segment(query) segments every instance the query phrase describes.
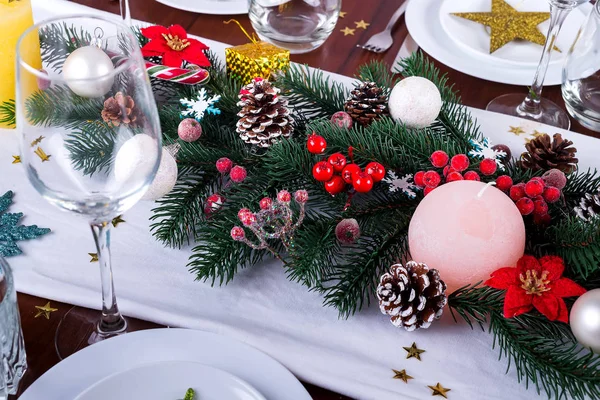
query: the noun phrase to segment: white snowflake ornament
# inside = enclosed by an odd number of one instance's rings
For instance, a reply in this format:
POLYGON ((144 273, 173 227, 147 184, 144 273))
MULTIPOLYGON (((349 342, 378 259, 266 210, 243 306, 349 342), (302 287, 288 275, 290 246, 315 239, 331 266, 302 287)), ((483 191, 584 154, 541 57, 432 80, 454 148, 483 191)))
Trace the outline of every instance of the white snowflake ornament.
POLYGON ((199 121, 203 118, 206 113, 215 115, 222 113, 219 109, 215 107, 215 103, 219 101, 221 97, 220 95, 215 95, 209 98, 205 88, 201 88, 196 97, 196 98, 191 100, 186 98, 180 100, 181 104, 187 107, 187 110, 182 111, 181 114, 184 117, 192 117, 199 121))
POLYGON ((474 149, 469 151, 469 155, 474 158, 483 159, 491 159, 495 161, 499 169, 503 171, 506 170, 502 159, 507 156, 506 152, 499 150, 493 150, 491 140, 488 138, 484 138, 482 142, 473 139, 469 141, 473 148, 474 149))
POLYGON ((389 191, 393 193, 399 191, 403 192, 406 196, 413 200, 416 196, 416 190, 420 189, 412 182, 413 174, 407 174, 400 178, 397 175, 394 171, 388 171, 387 177, 382 180, 389 184, 389 191))

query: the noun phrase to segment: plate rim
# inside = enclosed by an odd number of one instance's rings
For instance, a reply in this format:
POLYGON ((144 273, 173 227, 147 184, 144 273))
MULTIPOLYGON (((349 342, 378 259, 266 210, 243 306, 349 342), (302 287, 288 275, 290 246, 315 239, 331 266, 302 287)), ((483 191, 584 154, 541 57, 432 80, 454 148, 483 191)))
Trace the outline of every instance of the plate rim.
MULTIPOLYGON (((155 0, 158 2, 170 7, 195 13, 214 15, 240 15, 248 13, 248 0, 237 0, 227 1, 227 6, 217 7, 213 8, 209 6, 205 7, 200 6, 191 8, 186 6, 179 5, 176 0, 155 0)), ((217 0, 209 1, 200 0, 199 3, 204 4, 217 3, 217 0)))

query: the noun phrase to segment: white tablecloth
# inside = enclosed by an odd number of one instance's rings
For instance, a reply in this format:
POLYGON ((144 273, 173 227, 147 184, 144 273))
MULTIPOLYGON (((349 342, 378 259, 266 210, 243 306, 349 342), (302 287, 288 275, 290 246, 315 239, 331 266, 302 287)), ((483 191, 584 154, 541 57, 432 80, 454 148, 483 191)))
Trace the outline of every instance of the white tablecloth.
MULTIPOLYGON (((375 305, 347 320, 340 320, 335 309, 321 307, 323 298, 298 284, 288 281, 280 265, 273 261, 241 271, 230 285, 217 288, 195 280, 186 267, 191 248, 179 250, 165 248, 152 237, 148 229, 153 203, 142 202, 124 215, 125 222, 114 229, 112 243, 115 284, 122 311, 127 315, 171 326, 185 327, 221 333, 249 343, 276 358, 303 380, 360 399, 423 399, 432 396, 427 386, 439 383, 452 389, 449 399, 531 399, 539 396, 518 382, 514 373, 505 374, 507 360, 498 361, 498 352, 492 349, 492 336, 478 330, 473 331, 465 324, 454 324, 449 313, 429 329, 410 333, 394 328, 375 305), (414 340, 425 351, 421 362, 407 358, 402 346, 410 346, 414 340), (415 378, 407 383, 393 379, 392 369, 404 369, 415 378)), ((0 130, 0 194, 10 189, 16 193, 11 211, 26 213, 23 223, 52 228, 53 232, 41 239, 22 243, 23 255, 8 260, 14 269, 18 291, 96 309, 100 304, 98 264, 91 263, 87 253, 96 251, 87 224, 78 217, 56 209, 42 199, 27 181, 21 164, 11 164, 13 155, 19 154, 17 132, 0 130)), ((593 165, 594 151, 600 143, 593 139, 505 116, 473 110, 486 135, 511 146, 517 152, 522 151, 524 138, 507 133, 508 125, 521 126, 530 133, 535 129, 551 133, 559 131, 576 142, 582 166, 593 165)), ((34 0, 36 19, 50 14, 82 12, 81 6, 56 0, 34 0)), ((225 45, 207 40, 213 50, 221 52, 225 45)))

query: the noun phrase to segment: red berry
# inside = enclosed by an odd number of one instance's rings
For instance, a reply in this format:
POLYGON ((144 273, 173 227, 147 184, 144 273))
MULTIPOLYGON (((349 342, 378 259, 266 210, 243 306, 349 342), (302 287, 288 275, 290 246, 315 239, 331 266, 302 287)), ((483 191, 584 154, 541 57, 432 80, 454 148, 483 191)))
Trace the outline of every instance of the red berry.
POLYGON ((233 182, 240 183, 241 183, 245 180, 247 176, 247 172, 245 168, 241 166, 236 166, 231 169, 230 174, 230 178, 233 182))
POLYGON ((352 163, 352 164, 345 165, 347 166, 343 169, 342 173, 342 177, 345 182, 351 185, 353 180, 352 176, 356 173, 361 172, 361 168, 356 164, 352 163))
POLYGON ((553 203, 559 200, 561 195, 561 191, 558 188, 550 186, 545 188, 542 197, 549 203, 553 203))
POLYGON ((457 171, 456 170, 448 165, 445 168, 444 166, 443 173, 444 177, 446 177, 449 173, 453 172, 457 171))
POLYGON ((526 196, 525 191, 525 184, 523 183, 518 183, 520 184, 513 185, 510 189, 509 195, 512 200, 516 202, 517 201, 522 198, 526 196))
POLYGON ((238 213, 238 217, 242 223, 246 226, 250 226, 251 225, 256 221, 256 217, 254 213, 252 213, 249 209, 245 208, 241 208, 238 213))
POLYGON ((341 192, 345 189, 346 185, 345 181, 343 180, 341 176, 337 175, 334 175, 331 180, 325 182, 325 187, 326 191, 332 195, 335 195, 341 192))
POLYGON ((547 214, 534 214, 533 216, 533 220, 535 224, 540 225, 548 225, 551 221, 551 217, 550 215, 546 213, 547 214))
POLYGON ((424 196, 425 196, 429 194, 429 193, 435 189, 434 187, 425 187, 424 192, 423 190, 424 196))
POLYGON ((315 164, 313 168, 313 177, 317 180, 322 182, 329 181, 332 177, 334 173, 334 169, 332 165, 326 161, 322 161, 315 164))
POLYGON ((501 190, 504 191, 510 190, 513 185, 513 181, 511 177, 507 175, 500 175, 496 180, 496 187, 501 190))
POLYGON ((497 165, 495 160, 491 159, 483 159, 479 165, 479 169, 482 174, 487 176, 492 175, 496 172, 497 168, 497 165))
POLYGON ((305 190, 297 190, 294 194, 294 198, 296 202, 300 204, 304 204, 308 201, 309 197, 309 195, 307 191, 305 190))
POLYGON ((440 168, 445 166, 448 164, 449 158, 448 154, 443 151, 440 150, 433 152, 430 158, 431 162, 434 167, 440 168))
POLYGON ((450 162, 450 166, 456 170, 456 171, 461 172, 467 169, 468 168, 470 163, 468 157, 464 154, 460 154, 453 156, 450 162))
POLYGON ((516 202, 516 205, 518 209, 522 215, 527 215, 531 214, 534 210, 534 202, 530 199, 526 197, 523 197, 516 202))
POLYGON ((542 195, 544 191, 544 184, 543 180, 537 180, 531 179, 525 186, 525 193, 528 197, 532 198, 539 195, 542 195))
POLYGON ((425 187, 424 178, 425 172, 423 171, 419 171, 414 175, 413 180, 416 186, 421 187, 425 187))
POLYGON ((281 203, 290 203, 291 201, 291 194, 286 190, 282 190, 278 192, 277 196, 277 200, 281 203))
POLYGON ((225 174, 230 172, 232 168, 233 163, 232 162, 229 158, 225 157, 221 158, 216 161, 216 167, 218 171, 222 174, 225 174))
POLYGON ((543 199, 539 199, 534 201, 534 213, 540 215, 547 214, 548 212, 548 207, 547 203, 543 199))
POLYGON ((435 171, 426 171, 423 177, 423 181, 426 186, 431 187, 436 187, 440 184, 441 180, 441 178, 439 174, 435 171))
POLYGON ((245 236, 245 232, 244 229, 238 226, 234 226, 231 231, 230 234, 233 240, 238 241, 239 241, 243 240, 245 236))
POLYGON ((447 183, 455 181, 464 180, 463 176, 458 172, 454 171, 454 172, 449 173, 446 178, 446 181, 447 183))
POLYGON ((333 166, 335 172, 342 172, 347 163, 346 157, 341 153, 337 152, 339 153, 335 153, 328 158, 328 162, 333 166))
POLYGON ((365 172, 370 175, 373 179, 374 182, 378 182, 382 180, 385 176, 386 171, 383 165, 377 162, 371 162, 365 167, 365 172))
POLYGON ((266 197, 262 199, 261 199, 259 203, 259 205, 262 210, 266 210, 271 208, 273 201, 271 198, 266 197))
POLYGON ((543 184, 545 184, 545 182, 542 177, 533 177, 529 180, 532 181, 538 181, 543 184))
POLYGON ((479 174, 475 171, 467 171, 464 175, 464 179, 466 180, 475 181, 479 181, 481 180, 479 174))
POLYGON ((315 154, 322 154, 326 149, 327 145, 326 141, 322 136, 318 135, 314 132, 308 137, 307 143, 307 148, 310 153, 315 154))
POLYGON ((225 198, 221 195, 217 193, 211 195, 207 198, 206 203, 204 209, 204 211, 207 216, 211 216, 212 214, 213 213, 219 210, 225 201, 225 198))
POLYGON ((353 175, 353 180, 352 184, 355 190, 360 193, 365 193, 369 192, 372 188, 374 183, 373 178, 368 173, 364 172, 358 172, 353 175))

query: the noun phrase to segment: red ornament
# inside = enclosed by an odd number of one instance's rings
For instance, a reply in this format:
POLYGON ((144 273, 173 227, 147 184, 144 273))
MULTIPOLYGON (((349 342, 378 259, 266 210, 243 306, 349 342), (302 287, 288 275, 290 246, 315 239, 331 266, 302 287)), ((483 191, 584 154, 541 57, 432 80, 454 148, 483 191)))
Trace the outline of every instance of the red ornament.
POLYGON ((179 25, 173 25, 168 28, 158 25, 140 29, 142 35, 151 40, 141 48, 143 57, 162 57, 162 65, 178 68, 181 67, 183 61, 202 67, 207 67, 211 66, 210 62, 204 53, 209 47, 195 39, 188 38, 187 33, 184 28, 179 25))
POLYGON ((321 136, 314 132, 308 137, 307 144, 307 148, 310 153, 315 154, 321 154, 325 151, 327 147, 327 143, 325 139, 321 136))
POLYGON ((230 178, 233 182, 237 183, 241 183, 245 180, 247 176, 247 172, 245 168, 241 166, 236 166, 231 169, 230 174, 230 178))
POLYGON ((550 186, 545 188, 543 193, 542 195, 545 200, 549 203, 553 203, 559 200, 561 195, 561 190, 555 187, 550 186))
POLYGON ((349 184, 352 184, 353 180, 352 176, 356 173, 361 172, 361 168, 356 164, 355 165, 354 163, 346 165, 342 172, 342 177, 345 182, 349 184))
POLYGON ((544 191, 544 184, 543 180, 537 180, 531 179, 525 186, 525 193, 528 197, 532 198, 539 195, 542 195, 544 191))
POLYGON ((325 182, 325 187, 326 191, 332 195, 334 195, 338 194, 344 190, 346 186, 346 184, 342 177, 338 175, 334 175, 331 180, 325 182))
POLYGON ((460 154, 453 156, 450 162, 450 166, 456 170, 456 171, 461 172, 465 170, 469 167, 470 163, 468 157, 464 154, 460 154))
POLYGON ((414 182, 417 186, 422 188, 426 186, 424 182, 424 178, 425 172, 423 171, 419 171, 414 175, 413 180, 414 182))
POLYGON ((339 222, 336 227, 335 231, 336 237, 342 244, 353 244, 359 239, 361 234, 360 227, 358 223, 355 219, 349 218, 351 219, 345 219, 339 222))
POLYGON ((476 171, 468 171, 464 174, 464 178, 465 180, 476 181, 480 181, 481 179, 479 175, 476 171))
POLYGON ((209 196, 206 201, 204 209, 204 213, 208 216, 213 215, 211 214, 219 210, 225 201, 225 198, 221 195, 217 193, 216 193, 209 196))
POLYGON ((426 171, 423 177, 423 181, 427 187, 436 187, 440 184, 441 180, 441 178, 439 174, 435 171, 426 171))
POLYGON ((230 233, 233 240, 238 241, 240 241, 244 239, 245 237, 245 233, 244 229, 238 226, 234 226, 231 231, 230 233))
POLYGON ((522 198, 526 196, 525 191, 525 184, 523 183, 518 183, 520 184, 513 185, 510 189, 509 195, 512 200, 516 202, 517 201, 522 198))
POLYGON ((542 174, 542 178, 547 186, 552 186, 560 190, 562 190, 566 186, 567 180, 566 175, 561 171, 557 169, 551 169, 542 174))
POLYGON ((286 190, 282 190, 278 192, 277 196, 277 200, 282 203, 290 203, 291 201, 291 194, 286 190))
POLYGON ((224 157, 217 160, 216 165, 217 170, 222 174, 225 174, 230 172, 232 168, 233 164, 233 163, 229 158, 225 157, 224 157))
POLYGON ((435 187, 425 187, 423 192, 425 197, 426 195, 430 194, 429 193, 435 189, 435 187))
POLYGON ((482 174, 487 176, 492 175, 496 172, 497 168, 497 165, 495 160, 491 159, 483 159, 479 165, 479 169, 482 174))
POLYGON ((491 274, 491 278, 486 281, 484 285, 501 290, 506 290, 504 305, 504 316, 509 319, 530 311, 535 308, 550 320, 568 323, 568 311, 563 298, 583 295, 587 291, 570 279, 562 277, 564 270, 564 263, 562 258, 555 256, 545 256, 539 259, 529 255, 525 255, 518 262, 516 267, 505 267, 497 270, 491 274))
POLYGON ((329 181, 332 177, 334 173, 334 169, 332 165, 325 161, 321 161, 314 165, 312 172, 313 172, 313 177, 317 180, 322 182, 329 181))
POLYGON ((441 168, 447 165, 449 160, 449 157, 447 153, 443 151, 439 150, 431 154, 430 160, 433 166, 437 168, 441 168))
POLYGON ((513 181, 511 177, 507 175, 500 175, 496 180, 496 187, 501 190, 504 191, 510 190, 513 185, 513 181))
POLYGON ((238 215, 239 220, 246 226, 249 226, 256 222, 256 218, 255 214, 250 211, 250 210, 246 208, 243 208, 239 210, 238 215))
POLYGON ((365 172, 370 175, 373 179, 374 182, 380 182, 385 176, 386 171, 383 165, 377 162, 371 162, 365 167, 365 172))
POLYGON ((530 199, 526 197, 524 197, 519 199, 516 203, 516 205, 518 209, 522 215, 527 215, 531 214, 534 210, 534 202, 530 199))
POLYGON ((365 193, 369 192, 372 188, 374 183, 373 179, 370 175, 365 172, 358 172, 353 175, 353 179, 352 184, 355 190, 360 193, 365 193))
POLYGON ((449 173, 446 178, 446 183, 452 182, 455 181, 463 180, 465 179, 463 176, 463 175, 456 171, 449 173))
POLYGON ((544 215, 548 213, 548 206, 546 202, 542 199, 538 199, 534 201, 534 214, 539 215, 544 215))
POLYGON ((334 153, 328 158, 328 162, 332 165, 335 172, 342 172, 347 163, 346 157, 341 153, 334 153))
POLYGON ((297 190, 294 194, 294 198, 297 203, 302 204, 306 203, 308 200, 309 196, 307 191, 305 190, 297 190))
POLYGON ((273 200, 270 198, 266 197, 262 199, 261 199, 259 203, 260 208, 263 210, 267 210, 271 208, 272 206, 273 200))
POLYGON ((352 117, 347 113, 343 111, 338 111, 332 115, 331 120, 332 123, 340 128, 350 129, 352 127, 353 123, 352 117))

